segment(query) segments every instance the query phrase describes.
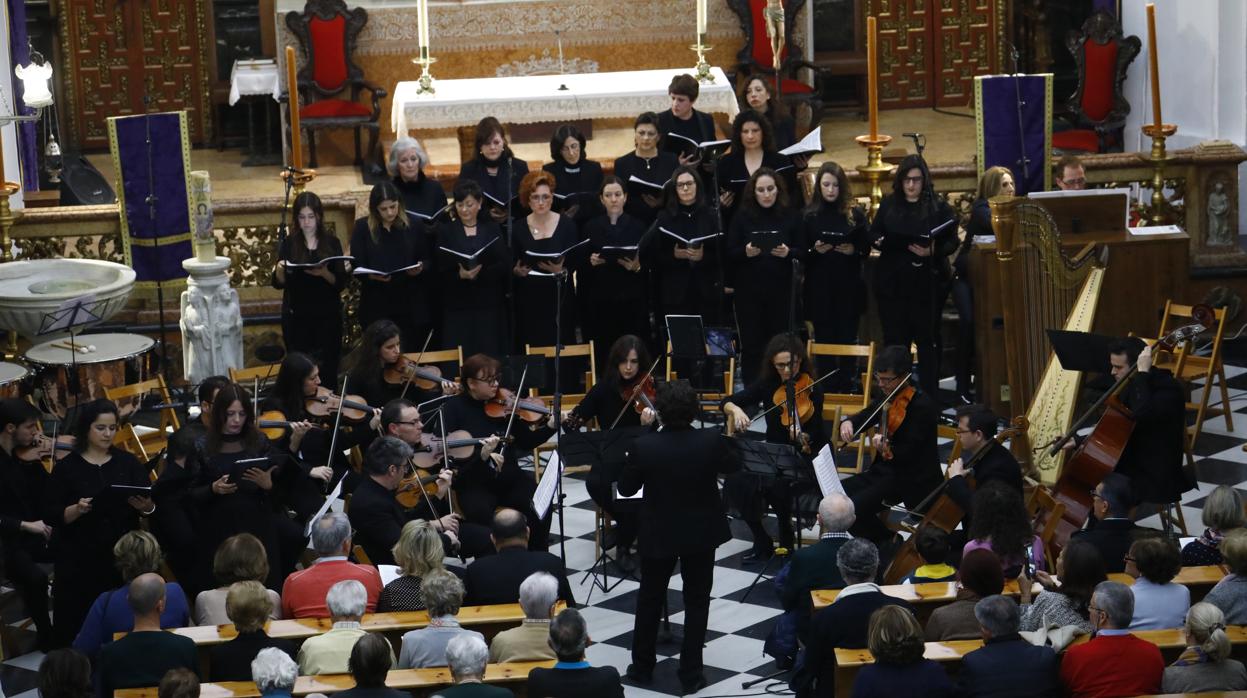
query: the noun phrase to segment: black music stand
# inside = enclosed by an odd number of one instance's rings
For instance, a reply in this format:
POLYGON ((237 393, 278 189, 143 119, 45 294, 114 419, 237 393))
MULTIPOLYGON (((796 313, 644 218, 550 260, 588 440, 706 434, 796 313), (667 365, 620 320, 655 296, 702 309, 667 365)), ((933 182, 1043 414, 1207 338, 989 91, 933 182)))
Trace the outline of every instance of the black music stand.
MULTIPOLYGON (((728 360, 735 355, 730 328, 706 328, 701 315, 667 315, 664 319, 670 346, 669 361, 682 360, 691 363, 692 369, 686 377, 699 395, 708 393, 717 395, 722 390, 716 386, 708 388, 697 385, 698 381, 693 378, 704 379, 707 367, 711 362, 728 360)), ((704 424, 709 422, 704 403, 699 399, 699 420, 704 424)), ((718 414, 717 405, 711 414, 718 414)))
POLYGON ((75 331, 103 319, 86 306, 97 305, 95 294, 87 294, 64 302, 56 310, 44 315, 36 336, 43 336, 64 331, 68 332, 71 358, 70 364, 71 369, 66 381, 66 388, 71 394, 68 408, 62 418, 68 417, 70 412, 76 413, 81 388, 77 371, 76 355, 78 355, 75 331))

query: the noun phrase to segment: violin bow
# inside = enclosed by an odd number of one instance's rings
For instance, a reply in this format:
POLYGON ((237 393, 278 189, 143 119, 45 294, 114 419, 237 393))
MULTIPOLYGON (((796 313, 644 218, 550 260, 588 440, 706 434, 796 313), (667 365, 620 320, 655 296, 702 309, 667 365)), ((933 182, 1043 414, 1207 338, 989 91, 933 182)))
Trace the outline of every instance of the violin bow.
MULTIPOLYGON (((329 449, 329 462, 325 464, 332 468, 336 446, 336 442, 340 431, 340 425, 342 417, 343 409, 340 403, 334 423, 333 432, 329 449)), ((345 395, 349 376, 349 372, 343 375, 342 386, 342 395, 345 395)), ((330 482, 333 479, 331 474, 330 480, 323 485, 327 495, 330 489, 330 482)))
MULTIPOLYGON (((795 402, 796 397, 808 391, 826 379, 837 373, 841 369, 837 368, 825 374, 806 387, 795 391, 792 399, 795 402)), ((787 399, 780 403, 774 405, 751 419, 749 424, 752 424, 775 410, 788 404, 787 399)))
MULTIPOLYGON (((433 335, 433 331, 430 330, 422 347, 416 358, 414 365, 418 366, 420 361, 428 346, 433 335)), ((400 399, 404 398, 407 391, 415 376, 414 366, 412 372, 408 375, 405 381, 399 397, 400 399)), ((402 358, 400 353, 400 360, 402 358)))
MULTIPOLYGON (((837 452, 841 452, 845 448, 854 441, 857 440, 874 419, 904 387, 908 385, 909 380, 913 372, 906 374, 900 381, 896 387, 882 400, 873 412, 857 428, 849 439, 845 441, 837 448, 837 452)), ((886 421, 883 428, 886 432, 886 421)))
POLYGON ((525 382, 528 368, 526 361, 517 390, 514 395, 512 408, 508 420, 507 426, 499 446, 501 449, 502 443, 509 440, 523 387, 525 382))
POLYGON ((625 403, 623 407, 612 422, 609 429, 614 429, 626 411, 637 399, 646 378, 651 377, 653 371, 661 360, 668 355, 665 351, 655 359, 642 377, 636 383, 629 398, 625 403))

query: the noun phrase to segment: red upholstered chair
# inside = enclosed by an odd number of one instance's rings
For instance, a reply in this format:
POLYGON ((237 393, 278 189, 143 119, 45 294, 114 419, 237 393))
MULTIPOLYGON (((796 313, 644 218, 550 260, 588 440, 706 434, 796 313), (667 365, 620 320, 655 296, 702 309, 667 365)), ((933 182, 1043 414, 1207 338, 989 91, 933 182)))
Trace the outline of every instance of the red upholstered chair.
POLYGON ((379 154, 380 100, 388 94, 384 89, 364 79, 362 69, 351 60, 359 34, 367 22, 367 12, 362 8, 348 8, 344 0, 308 0, 302 13, 287 13, 286 26, 300 40, 306 60, 298 75, 298 88, 302 103, 299 111, 301 128, 306 131, 310 154, 310 167, 317 167, 315 132, 320 129, 349 128, 354 129, 355 164, 360 167, 364 161, 361 151, 361 129, 369 129, 368 157, 371 172, 382 172, 379 154), (360 102, 360 96, 365 89, 371 94, 371 102, 360 102))
MULTIPOLYGON (((810 128, 821 122, 823 70, 813 64, 798 57, 804 53, 794 39, 793 26, 798 12, 806 0, 784 0, 786 41, 781 53, 780 76, 780 92, 791 113, 798 114, 801 106, 810 110, 810 128), (799 80, 798 75, 803 68, 812 71, 814 85, 799 80)), ((766 0, 727 0, 729 7, 737 14, 747 42, 737 55, 737 65, 733 68, 738 86, 755 74, 768 75, 773 89, 775 74, 771 44, 766 32, 764 13, 767 4, 766 0)))
POLYGON ((1077 90, 1068 100, 1062 117, 1071 124, 1072 128, 1053 133, 1052 140, 1055 149, 1063 151, 1102 152, 1121 145, 1120 134, 1131 107, 1122 92, 1128 66, 1139 53, 1141 45, 1138 36, 1123 37, 1120 25, 1112 15, 1099 10, 1085 21, 1081 31, 1071 31, 1067 37, 1066 44, 1076 63, 1079 78, 1077 90))

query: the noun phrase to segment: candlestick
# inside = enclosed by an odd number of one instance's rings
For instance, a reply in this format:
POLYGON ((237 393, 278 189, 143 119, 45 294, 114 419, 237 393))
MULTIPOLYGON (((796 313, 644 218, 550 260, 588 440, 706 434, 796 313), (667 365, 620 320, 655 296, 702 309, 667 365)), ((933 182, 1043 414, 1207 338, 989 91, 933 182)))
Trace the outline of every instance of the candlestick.
POLYGON ((696 5, 696 29, 698 36, 698 42, 702 44, 702 35, 706 34, 707 20, 707 0, 697 0, 696 5))
POLYGON ((1166 152, 1166 139, 1176 133, 1177 127, 1173 124, 1163 124, 1158 127, 1151 124, 1144 124, 1141 129, 1144 134, 1152 139, 1151 153, 1143 158, 1153 166, 1151 205, 1150 215, 1146 215, 1149 225, 1166 225, 1175 222, 1172 207, 1164 196, 1164 169, 1167 161, 1171 159, 1166 152))
POLYGON ((878 120, 877 87, 878 72, 877 57, 877 19, 873 16, 867 16, 867 34, 866 39, 867 43, 868 73, 868 99, 869 133, 871 140, 878 140, 878 120))
POLYGON ((429 47, 426 45, 420 47, 420 56, 412 59, 412 63, 422 66, 422 73, 418 80, 417 95, 430 94, 434 94, 436 90, 433 86, 433 80, 430 69, 431 64, 437 62, 437 59, 429 55, 429 47))
POLYGON ((419 47, 423 49, 427 49, 429 45, 428 14, 428 9, 427 0, 419 0, 417 5, 418 15, 418 37, 419 47))
POLYGON ((870 206, 868 212, 868 216, 872 221, 882 197, 880 181, 883 176, 893 171, 894 166, 882 162, 882 149, 892 141, 891 135, 876 135, 874 136, 859 136, 855 139, 859 146, 867 148, 868 154, 868 160, 866 165, 857 167, 857 171, 865 175, 871 185, 870 196, 870 206))
POLYGON ((289 104, 289 121, 291 133, 291 165, 298 170, 303 169, 299 113, 295 52, 294 47, 289 45, 285 48, 287 77, 287 88, 289 104))

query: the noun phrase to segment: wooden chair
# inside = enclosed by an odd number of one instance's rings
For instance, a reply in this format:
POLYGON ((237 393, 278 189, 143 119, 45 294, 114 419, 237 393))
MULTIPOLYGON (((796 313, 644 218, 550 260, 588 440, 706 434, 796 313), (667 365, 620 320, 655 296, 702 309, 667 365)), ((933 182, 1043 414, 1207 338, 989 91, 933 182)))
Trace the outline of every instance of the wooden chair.
POLYGON ((160 418, 159 428, 154 429, 136 426, 127 418, 138 409, 144 397, 151 393, 156 393, 161 404, 171 405, 173 401, 162 376, 157 377, 134 384, 105 389, 105 396, 118 405, 122 419, 127 422, 117 433, 116 442, 118 446, 130 452, 143 461, 166 447, 169 436, 181 426, 175 408, 171 406, 160 409, 158 413, 160 418))
POLYGON ((1080 31, 1072 29, 1067 36, 1066 45, 1073 57, 1078 73, 1077 89, 1066 103, 1062 117, 1073 127, 1052 133, 1052 146, 1059 151, 1105 152, 1111 147, 1121 148, 1121 132, 1131 108, 1123 93, 1123 86, 1128 67, 1141 50, 1140 38, 1134 36, 1124 37, 1118 19, 1106 12, 1098 10, 1084 22, 1080 31))
MULTIPOLYGON (((962 445, 955 426, 940 424, 937 428, 937 437, 943 439, 950 439, 952 443, 951 449, 945 465, 950 464, 962 455, 962 445)), ((944 479, 948 479, 947 467, 944 470, 944 479)))
POLYGON ((444 379, 453 381, 457 380, 464 359, 461 346, 455 348, 431 351, 403 353, 405 357, 414 362, 418 358, 421 366, 437 366, 444 379))
POLYGON ((1055 570, 1056 554, 1053 550, 1052 542, 1058 525, 1062 519, 1065 509, 1065 505, 1055 499, 1047 488, 1036 484, 1026 502, 1026 509, 1033 522, 1032 529, 1042 542, 1048 570, 1055 570))
MULTIPOLYGON (((571 409, 580 403, 596 383, 596 362, 594 348, 594 343, 591 339, 587 344, 563 345, 560 354, 561 359, 583 357, 587 359, 589 370, 584 373, 584 393, 564 394, 561 399, 561 409, 565 411, 571 409)), ((539 480, 543 469, 542 456, 554 451, 555 443, 543 443, 532 451, 534 477, 539 480)), ((555 355, 555 346, 534 346, 525 344, 525 354, 540 356, 546 359, 553 359, 555 355)), ((553 395, 542 395, 539 388, 529 387, 529 396, 540 399, 548 405, 553 405, 553 395)), ((564 469, 565 473, 587 472, 590 466, 569 466, 564 469)), ((550 376, 551 383, 554 377, 550 376)))
POLYGON ((281 367, 279 363, 272 364, 264 364, 240 369, 230 368, 229 375, 231 382, 239 384, 253 391, 266 389, 269 383, 275 380, 281 367))
MULTIPOLYGON (((1172 358, 1164 357, 1154 363, 1157 367, 1172 370, 1176 377, 1189 383, 1196 380, 1203 380, 1202 394, 1198 403, 1186 403, 1186 411, 1194 412, 1195 422, 1187 427, 1186 449, 1188 464, 1193 465, 1193 448, 1200 434, 1206 415, 1223 415, 1227 430, 1233 430, 1232 412, 1222 355, 1222 343, 1226 320, 1226 308, 1216 308, 1214 312, 1215 327, 1209 328, 1213 336, 1210 355, 1198 356, 1193 353, 1193 342, 1182 343, 1172 358), (1214 381, 1219 380, 1220 407, 1209 407, 1214 381)), ((1193 307, 1167 301, 1158 336, 1164 336, 1178 327, 1193 322, 1193 307)))
MULTIPOLYGON (((718 402, 731 395, 734 391, 736 363, 736 357, 731 355, 728 359, 728 365, 726 370, 723 374, 723 392, 707 391, 698 390, 702 407, 713 405, 712 411, 718 412, 718 402)), ((673 367, 673 361, 669 360, 666 362, 665 379, 668 382, 679 379, 678 373, 673 367)), ((668 357, 673 349, 669 340, 667 346, 668 357)))
MULTIPOLYGON (((837 393, 825 392, 823 402, 823 419, 830 422, 837 431, 839 423, 849 411, 856 412, 866 409, 870 404, 870 388, 872 380, 876 346, 874 342, 865 345, 820 343, 810 341, 807 345, 807 353, 812 361, 819 363, 822 357, 833 357, 837 360, 845 358, 852 358, 859 364, 864 360, 865 370, 861 377, 862 393, 837 393)), ((867 435, 871 430, 867 430, 857 441, 850 445, 855 447, 857 452, 855 466, 851 468, 838 468, 841 472, 858 473, 862 472, 869 443, 867 435)), ((820 370, 827 371, 825 366, 820 370)), ((829 361, 821 363, 833 363, 829 361)))

